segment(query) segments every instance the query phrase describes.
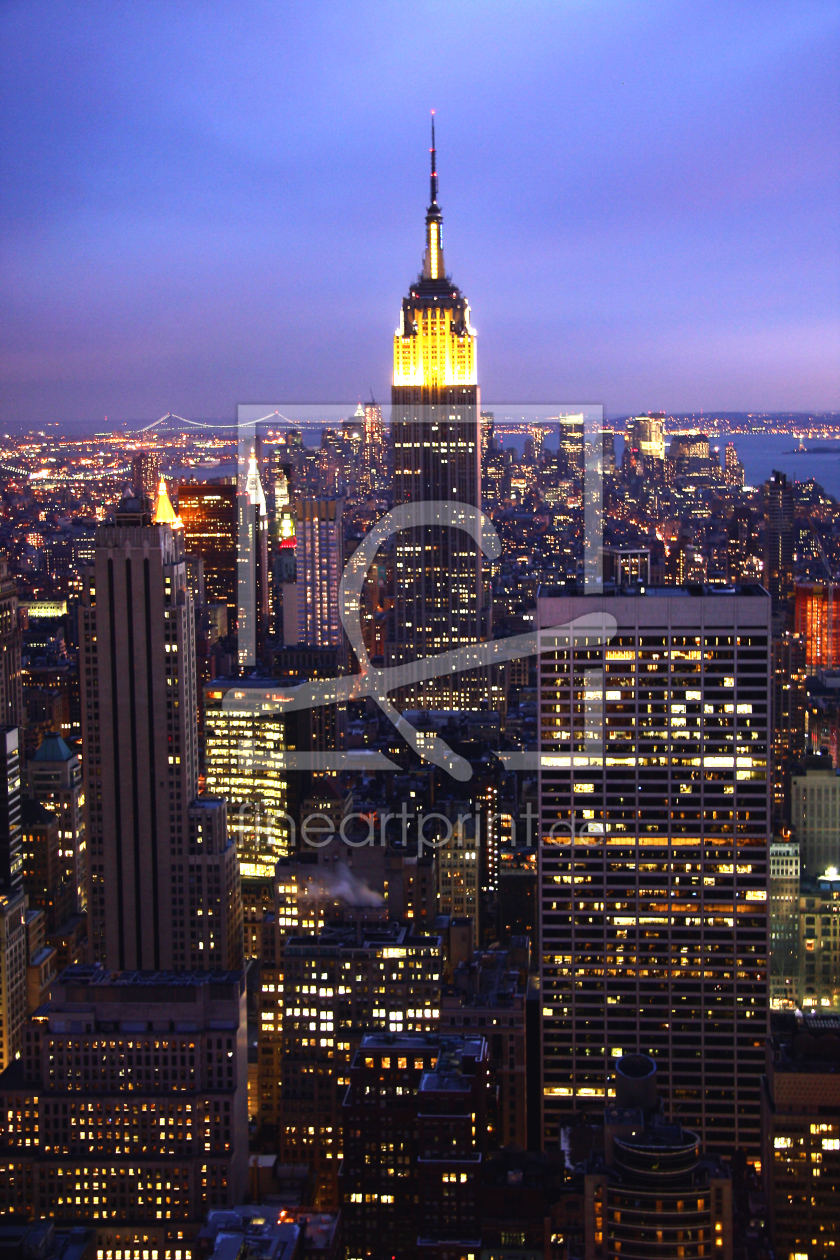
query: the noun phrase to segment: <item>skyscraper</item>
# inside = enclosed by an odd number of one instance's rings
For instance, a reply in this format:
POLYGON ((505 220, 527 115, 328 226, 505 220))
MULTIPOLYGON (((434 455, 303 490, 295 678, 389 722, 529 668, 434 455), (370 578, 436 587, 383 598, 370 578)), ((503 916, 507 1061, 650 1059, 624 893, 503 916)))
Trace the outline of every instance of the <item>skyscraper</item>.
POLYGON ((255 437, 248 462, 247 475, 237 497, 238 542, 237 553, 237 631, 240 668, 254 665, 261 660, 269 627, 268 515, 266 501, 260 475, 256 450, 262 450, 261 438, 255 437))
POLYGON ((20 793, 21 773, 18 729, 14 727, 0 728, 0 889, 9 892, 18 891, 22 882, 21 817, 20 793))
POLYGON ((772 596, 774 611, 782 610, 793 593, 793 492, 784 473, 774 471, 764 487, 764 584, 772 596))
POLYGON ((132 487, 135 498, 147 498, 154 501, 157 496, 160 474, 160 458, 157 451, 144 451, 135 455, 132 460, 132 487))
POLYGON ((363 442, 361 454, 360 487, 363 492, 375 491, 383 485, 387 464, 383 429, 382 408, 372 401, 364 407, 363 442))
POLYGON ((88 857, 84 823, 82 771, 79 756, 69 748, 59 733, 52 733, 45 736, 38 750, 27 766, 28 795, 57 817, 60 838, 59 857, 62 863, 65 877, 74 887, 74 911, 82 912, 86 909, 88 881, 87 862, 88 857))
POLYGON ((243 679, 211 682, 204 687, 204 710, 206 785, 208 791, 228 801, 228 828, 236 846, 243 880, 272 878, 278 858, 288 855, 290 847, 290 831, 287 813, 289 771, 284 767, 282 754, 286 747, 286 719, 277 707, 260 709, 248 703, 249 688, 265 689, 265 679, 243 679))
POLYGON ((475 1257, 481 1253, 480 1198, 482 1166, 487 1141, 486 1120, 488 1045, 482 1033, 457 1035, 366 1033, 352 1059, 344 1104, 342 1185, 344 1189, 348 1254, 355 1256, 475 1257))
POLYGON ((815 1258, 835 1255, 840 1240, 840 1145, 840 1015, 825 1010, 804 1016, 798 1011, 794 1014, 774 1015, 763 1101, 763 1153, 762 1170, 772 1244, 777 1257, 809 1256, 815 1258))
POLYGON ((739 459, 734 443, 728 442, 725 449, 724 478, 726 485, 737 487, 744 487, 744 468, 739 459))
POLYGON ((261 1001, 260 1050, 268 1054, 276 1046, 275 1062, 281 1061, 278 1113, 275 1118, 280 1127, 280 1155, 285 1163, 309 1162, 313 1175, 316 1204, 326 1207, 337 1205, 339 1167, 341 1156, 341 1110, 352 1056, 364 1032, 380 1028, 395 1036, 408 1032, 435 1032, 439 1029, 442 964, 440 936, 421 936, 380 912, 381 922, 365 922, 365 911, 357 911, 355 925, 324 928, 318 935, 289 936, 283 948, 279 982, 264 980, 261 1001))
MULTIPOLYGON (((438 189, 433 121, 432 130, 430 203, 426 215, 426 244, 422 272, 402 302, 400 325, 394 337, 394 372, 392 392, 392 428, 395 505, 436 503, 480 507, 480 421, 476 361, 476 334, 471 324, 469 303, 445 271, 442 237, 442 213, 437 200, 438 189)), ((395 640, 388 653, 391 663, 398 664, 474 643, 487 633, 482 606, 482 567, 480 550, 466 532, 442 522, 402 530, 395 539, 395 640)), ((406 688, 405 701, 440 708, 471 707, 482 692, 482 682, 460 674, 406 688)))
POLYGON ((805 872, 811 876, 819 876, 829 868, 840 866, 840 781, 830 757, 808 757, 799 773, 791 774, 789 788, 791 801, 790 819, 795 839, 800 847, 800 859, 805 872))
POLYGON ((795 632, 802 636, 805 649, 805 666, 808 674, 813 674, 822 669, 834 670, 840 666, 840 585, 831 581, 817 582, 796 582, 795 589, 795 632))
POLYGON ((209 604, 224 604, 228 607, 229 631, 235 625, 238 603, 237 574, 237 486, 218 482, 181 484, 178 489, 178 511, 184 530, 184 547, 186 552, 203 557, 206 598, 209 604))
POLYGON ((27 964, 25 919, 26 909, 22 887, 12 892, 0 891, 0 1067, 5 1068, 21 1049, 21 1042, 27 1007, 27 964))
POLYGON ((17 727, 0 727, 0 1065, 7 1065, 20 1049, 22 1031, 26 1013, 26 946, 20 788, 20 762, 17 727))
POLYGON ((657 589, 602 598, 557 595, 537 601, 540 626, 564 624, 586 613, 606 611, 617 620, 617 632, 608 644, 545 652, 540 657, 541 954, 544 1140, 556 1145, 559 1126, 571 1112, 608 1097, 611 1059, 630 1053, 654 1058, 666 1110, 715 1150, 759 1153, 760 1088, 767 1020, 767 909, 770 602, 758 586, 731 593, 657 589))
POLYGON ((180 523, 122 525, 118 516, 98 531, 94 565, 86 569, 80 611, 80 660, 85 790, 90 858, 90 935, 93 959, 113 968, 184 969, 209 966, 235 967, 241 963, 240 907, 235 852, 227 836, 224 801, 203 800, 195 812, 198 772, 195 632, 180 523))
POLYGON ((297 643, 311 647, 340 647, 345 639, 339 616, 338 592, 344 566, 343 513, 344 500, 340 498, 300 499, 296 501, 296 527, 297 643))
POLYGON ((14 578, 9 575, 6 557, 0 557, 0 725, 21 726, 23 722, 23 706, 21 664, 21 634, 18 622, 18 612, 17 588, 14 578))

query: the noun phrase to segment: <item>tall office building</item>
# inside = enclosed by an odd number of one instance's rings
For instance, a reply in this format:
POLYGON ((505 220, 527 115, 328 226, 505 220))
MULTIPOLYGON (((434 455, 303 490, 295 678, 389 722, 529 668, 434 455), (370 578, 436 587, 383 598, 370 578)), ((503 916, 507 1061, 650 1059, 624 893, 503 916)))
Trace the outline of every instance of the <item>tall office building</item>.
POLYGON ((373 402, 364 406, 363 437, 359 483, 363 492, 375 491, 384 485, 387 468, 387 460, 383 426, 382 408, 373 402))
POLYGON ((325 1209, 336 1205, 341 1157, 341 1108, 352 1057, 364 1032, 379 1029, 395 1035, 439 1030, 442 968, 441 937, 415 935, 411 929, 369 910, 370 923, 362 910, 355 925, 323 929, 318 935, 287 938, 276 980, 264 973, 261 1001, 260 1053, 280 1064, 276 1114, 262 1117, 279 1125, 281 1159, 287 1163, 309 1163, 313 1173, 316 1203, 325 1209))
POLYGON ((819 582, 797 582, 795 586, 795 612, 794 631, 801 636, 804 643, 807 674, 813 674, 822 669, 836 670, 840 665, 840 585, 831 581, 819 582))
POLYGON ((4 725, 20 727, 23 723, 23 704, 21 662, 21 632, 18 624, 17 589, 14 578, 9 575, 6 557, 0 557, 0 726, 4 725))
MULTIPOLYGON (((395 505, 440 502, 457 506, 480 506, 480 421, 476 361, 476 334, 471 324, 469 303, 445 271, 433 127, 431 157, 431 195, 426 217, 426 245, 422 272, 402 302, 400 325, 394 337, 394 372, 392 392, 392 429, 395 505)), ((395 538, 395 640, 387 654, 394 665, 473 644, 485 635, 481 553, 473 539, 461 529, 435 523, 401 531, 395 538)), ((475 707, 475 701, 486 694, 486 681, 455 674, 404 689, 407 704, 443 708, 475 707)))
POLYGON ((639 416, 628 421, 626 441, 627 451, 627 462, 637 474, 646 476, 660 482, 664 480, 665 470, 665 444, 663 428, 663 420, 661 416, 639 416))
POLYGON ((808 757, 801 772, 791 776, 791 824, 795 838, 799 845, 802 867, 809 876, 821 876, 827 869, 840 867, 840 778, 835 771, 830 757, 808 757))
POLYGON ((27 962, 25 920, 26 905, 23 884, 23 862, 20 787, 20 763, 17 727, 0 727, 0 1065, 7 1065, 20 1050, 23 1025, 26 1014, 27 962))
POLYGON ((584 464, 584 452, 585 430, 584 415, 579 413, 558 416, 559 436, 559 452, 564 465, 563 471, 572 474, 576 472, 582 472, 584 464))
POLYGON ((0 891, 0 1067, 5 1068, 20 1051, 27 1006, 27 961, 25 917, 26 907, 24 890, 20 887, 12 891, 0 891))
POLYGON ((438 913, 452 917, 470 920, 472 945, 475 949, 478 945, 480 932, 479 915, 480 864, 485 837, 475 834, 474 820, 469 817, 459 818, 452 826, 452 834, 447 842, 436 852, 438 913))
POLYGON ((144 451, 135 455, 132 460, 132 485, 133 493, 136 498, 149 498, 153 503, 157 496, 160 477, 160 458, 157 451, 144 451))
MULTIPOLYGON (((514 1143, 524 1150, 528 1148, 528 1082, 526 1048, 526 997, 530 951, 528 937, 513 937, 510 949, 493 949, 474 955, 455 968, 443 994, 441 1008, 441 1030, 444 1035, 468 1035, 471 1029, 480 1028, 488 1039, 488 1074, 490 1090, 486 1122, 494 1145, 502 1148, 514 1143)), ((539 1080, 532 1080, 531 1089, 539 1090, 539 1080)))
POLYGON ((59 827, 56 818, 35 801, 25 799, 22 803, 23 885, 27 900, 27 908, 41 910, 45 917, 45 929, 51 934, 60 930, 75 912, 74 888, 59 857, 60 847, 59 827))
POLYGON ((242 1203, 248 1183, 246 996, 242 973, 191 974, 112 972, 88 965, 67 968, 53 986, 50 1002, 27 1022, 23 1057, 0 1075, 4 1122, 0 1136, 0 1213, 6 1218, 41 1218, 87 1224, 96 1231, 97 1255, 133 1259, 188 1260, 197 1254, 195 1240, 209 1209, 242 1203))
POLYGON ((343 498, 297 499, 296 504, 296 552, 297 642, 308 647, 340 647, 344 641, 344 633, 339 616, 339 586, 344 570, 343 498))
POLYGON ((804 636, 788 629, 771 640, 772 778, 773 824, 777 831, 790 823, 791 773, 806 751, 806 651, 804 636))
POLYGON ((349 1256, 449 1257, 481 1256, 481 1179, 487 1142, 486 1123, 488 1044, 481 1032, 456 1036, 374 1033, 365 1034, 351 1064, 343 1109, 343 1144, 345 1152, 341 1175, 349 1256))
POLYGON ((198 777, 196 664, 193 606, 188 588, 182 534, 179 524, 121 523, 119 518, 98 530, 94 565, 86 569, 80 609, 80 662, 86 815, 90 862, 90 937, 93 959, 115 969, 181 969, 238 966, 241 960, 241 912, 235 850, 227 836, 224 801, 196 800, 198 777))
POLYGON ((671 477, 687 479, 690 485, 707 484, 712 480, 713 473, 720 474, 720 466, 716 459, 712 459, 708 435, 697 432, 688 432, 673 435, 667 451, 667 462, 671 477))
POLYGON ((798 955, 799 967, 797 1005, 800 1009, 817 1008, 830 1008, 837 1011, 840 1006, 840 877, 835 866, 823 876, 803 879, 800 884, 798 904, 798 955))
POLYGON ((770 1226, 770 1238, 776 1257, 820 1259, 836 1255, 840 1242, 840 1028, 840 1016, 835 1012, 816 1012, 806 1015, 774 1015, 763 1095, 763 1149, 762 1172, 770 1226))
POLYGON ((745 478, 744 465, 740 462, 734 442, 726 444, 724 462, 724 480, 727 485, 737 487, 743 487, 745 478))
POLYGON ((584 1179, 584 1236, 586 1257, 676 1257, 695 1258, 716 1256, 721 1260, 733 1260, 732 1181, 730 1171, 718 1154, 703 1156, 697 1135, 677 1123, 667 1124, 657 1110, 656 1067, 647 1056, 631 1055, 616 1060, 615 1099, 603 1111, 603 1147, 590 1157, 584 1179))
POLYGON ((27 765, 27 794, 55 816, 58 824, 60 842, 58 856, 62 864, 64 877, 73 886, 74 912, 85 912, 87 905, 88 873, 87 868, 87 845, 84 823, 84 797, 81 764, 78 754, 72 751, 58 732, 45 735, 36 753, 27 765))
POLYGON ((208 792, 226 798, 228 806, 228 828, 236 846, 242 880, 272 878, 278 858, 288 855, 291 846, 290 821, 288 816, 289 772, 284 768, 282 754, 286 747, 286 719, 277 707, 272 711, 270 703, 259 710, 248 704, 248 689, 266 690, 266 679, 217 680, 204 687, 204 715, 206 786, 208 792))
POLYGON ((237 573, 238 520, 237 513, 237 489, 235 485, 218 482, 180 484, 178 491, 178 512, 183 525, 184 548, 187 553, 200 555, 204 562, 205 591, 208 604, 224 604, 228 607, 229 633, 233 630, 237 618, 238 600, 237 573))
POLYGON ((18 728, 13 727, 0 727, 0 890, 11 893, 20 889, 22 881, 21 813, 21 772, 18 728))
POLYGON ((773 841, 770 847, 769 908, 770 950, 770 1009, 792 1009, 796 1006, 799 981, 799 917, 800 895, 800 852, 798 843, 773 841))
POLYGON ((793 527, 794 521, 793 492, 784 473, 773 471, 770 479, 764 483, 764 584, 772 596, 774 611, 782 610, 793 593, 793 527))
POLYGON ((653 1057, 669 1117, 693 1129, 710 1150, 759 1152, 760 1080, 767 1021, 767 909, 770 602, 760 587, 721 593, 658 589, 609 597, 549 596, 538 600, 539 626, 559 625, 601 610, 615 618, 618 628, 607 646, 585 645, 545 652, 540 656, 541 970, 544 1141, 556 1146, 559 1126, 571 1112, 609 1097, 611 1060, 638 1052, 653 1057))
POLYGON ((262 440, 257 437, 250 455, 243 493, 239 494, 237 501, 238 524, 237 578, 238 606, 237 628, 240 668, 250 666, 261 661, 269 628, 270 602, 270 587, 268 561, 268 517, 266 500, 260 476, 257 452, 262 450, 262 440))

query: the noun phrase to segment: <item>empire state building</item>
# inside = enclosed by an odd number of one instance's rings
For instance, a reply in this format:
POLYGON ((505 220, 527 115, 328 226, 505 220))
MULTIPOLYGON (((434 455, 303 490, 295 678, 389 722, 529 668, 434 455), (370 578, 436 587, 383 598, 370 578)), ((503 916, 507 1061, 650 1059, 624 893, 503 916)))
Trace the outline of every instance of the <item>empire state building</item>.
MULTIPOLYGON (((447 273, 444 262, 441 209, 439 205, 433 117, 432 130, 430 200, 425 219, 426 240, 422 271, 403 300, 399 327, 394 338, 394 369, 392 393, 392 427, 395 505, 431 503, 480 508, 480 418, 476 363, 476 334, 471 324, 469 303, 447 273)), ((473 538, 460 528, 434 523, 407 529, 397 535, 395 551, 395 629, 389 657, 395 665, 472 645, 487 637, 481 554, 473 538)), ((472 708, 488 693, 484 674, 451 674, 404 689, 403 700, 409 707, 472 708)))

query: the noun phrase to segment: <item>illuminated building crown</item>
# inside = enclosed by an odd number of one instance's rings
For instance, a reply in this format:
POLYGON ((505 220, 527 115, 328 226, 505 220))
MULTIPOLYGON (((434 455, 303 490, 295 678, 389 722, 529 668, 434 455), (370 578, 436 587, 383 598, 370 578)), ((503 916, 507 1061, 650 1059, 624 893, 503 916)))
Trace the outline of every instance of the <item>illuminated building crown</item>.
POLYGON ((165 481, 162 477, 159 484, 158 496, 155 511, 152 519, 154 524, 169 524, 174 529, 179 529, 183 527, 180 517, 176 514, 170 499, 165 481))
POLYGON ((470 323, 470 309, 466 299, 445 271, 442 237, 442 212, 437 200, 438 188, 434 119, 432 115, 430 202, 426 215, 426 244, 422 270, 402 304, 400 325, 394 340, 394 385, 433 387, 476 384, 475 332, 470 323))

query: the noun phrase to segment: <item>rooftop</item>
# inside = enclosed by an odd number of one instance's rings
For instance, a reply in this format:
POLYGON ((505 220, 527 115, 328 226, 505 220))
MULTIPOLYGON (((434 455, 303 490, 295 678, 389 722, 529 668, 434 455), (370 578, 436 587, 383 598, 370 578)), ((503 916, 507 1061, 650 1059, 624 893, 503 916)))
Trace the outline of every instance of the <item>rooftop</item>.
POLYGON ((207 971, 186 972, 129 970, 123 971, 110 971, 98 964, 73 964, 64 969, 59 978, 59 984, 95 987, 159 986, 164 985, 173 987, 200 986, 211 984, 241 984, 243 973, 236 971, 211 972, 207 971))
POLYGON ((586 591, 582 583, 575 581, 571 581, 563 585, 555 586, 541 586, 538 591, 538 598, 554 598, 587 595, 597 598, 619 596, 633 598, 645 597, 692 598, 718 596, 744 596, 770 598, 769 594, 764 587, 756 583, 726 586, 707 584, 692 584, 681 587, 670 586, 636 585, 619 586, 604 582, 602 591, 596 592, 586 591))
POLYGON ((63 739, 60 733, 50 732, 44 736, 40 746, 31 761, 36 762, 63 762, 73 759, 74 754, 63 739))

